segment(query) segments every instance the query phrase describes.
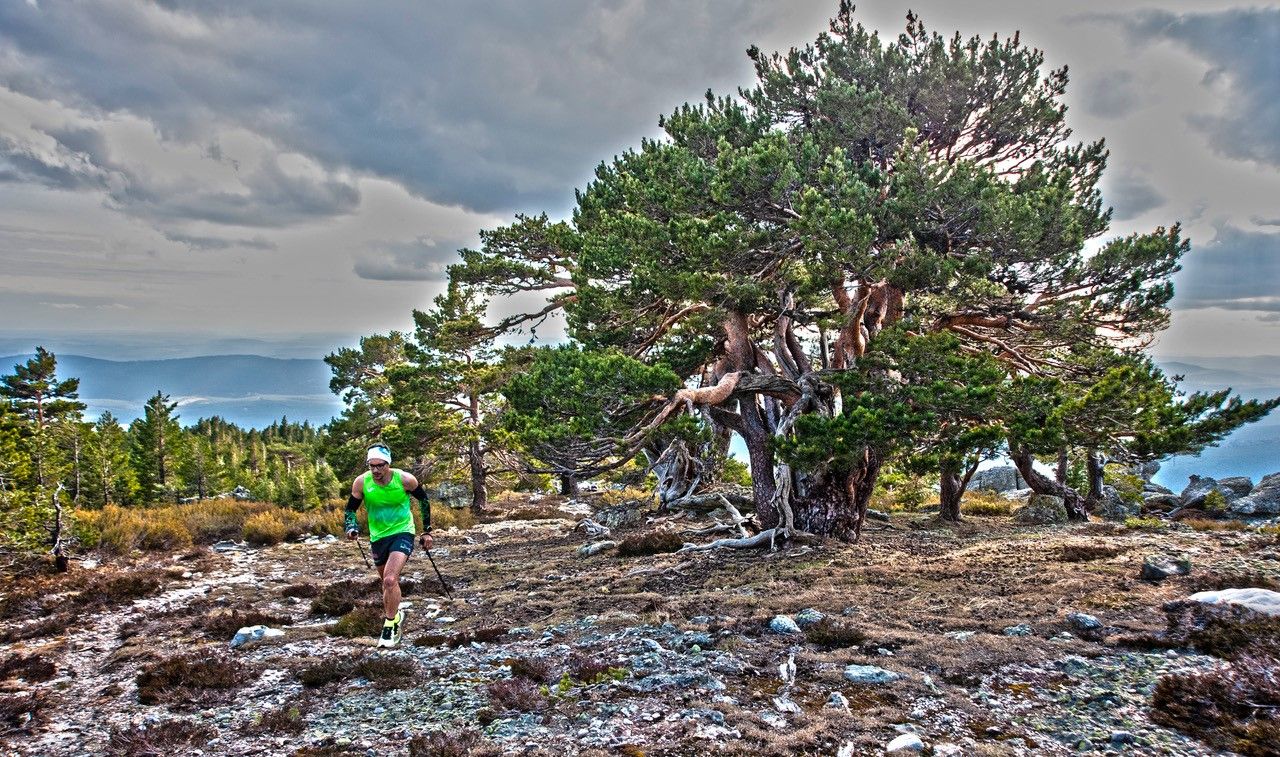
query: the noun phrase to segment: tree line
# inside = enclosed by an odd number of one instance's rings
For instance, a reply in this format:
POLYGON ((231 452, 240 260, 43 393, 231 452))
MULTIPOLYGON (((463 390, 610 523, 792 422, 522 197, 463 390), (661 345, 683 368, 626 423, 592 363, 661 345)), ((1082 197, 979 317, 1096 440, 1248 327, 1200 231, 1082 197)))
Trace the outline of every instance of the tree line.
POLYGON ((34 356, 0 378, 0 506, 12 526, 11 537, 38 539, 57 497, 61 505, 90 510, 107 506, 137 506, 213 497, 241 488, 252 499, 306 510, 338 496, 341 487, 333 470, 323 456, 323 431, 305 422, 296 424, 284 418, 263 429, 243 429, 219 417, 203 418, 183 428, 177 404, 160 390, 145 402, 142 416, 125 426, 109 411, 90 421, 82 417, 86 406, 78 399, 79 379, 58 377, 56 355, 39 346, 34 356))
POLYGON ((1200 450, 1280 403, 1244 400, 1228 391, 1185 394, 1145 351, 1169 322, 1173 278, 1190 246, 1178 224, 1124 236, 1108 236, 1112 214, 1099 188, 1109 155, 1104 142, 1073 142, 1066 118, 1067 69, 1043 71, 1044 54, 1012 37, 968 38, 931 33, 913 13, 898 37, 885 39, 854 21, 852 5, 842 1, 828 29, 809 45, 770 55, 752 47, 755 86, 682 106, 658 120, 664 134, 599 165, 565 221, 531 214, 482 233, 480 248, 461 250, 444 293, 414 315, 414 332, 372 335, 327 357, 347 410, 331 427, 344 460, 355 460, 365 440, 382 437, 424 468, 453 471, 471 484, 475 509, 486 505, 486 483, 499 471, 556 475, 569 493, 579 480, 638 460, 656 472, 664 505, 694 500, 723 479, 735 438, 747 452, 757 526, 783 536, 798 530, 856 540, 872 493, 886 470, 927 474, 939 485, 942 518, 958 519, 960 497, 981 460, 1008 454, 1035 492, 1062 496, 1072 518, 1086 518, 1102 499, 1106 469, 1200 450), (567 345, 513 346, 555 317, 566 326, 567 345), (537 303, 512 314, 511 302, 537 303))

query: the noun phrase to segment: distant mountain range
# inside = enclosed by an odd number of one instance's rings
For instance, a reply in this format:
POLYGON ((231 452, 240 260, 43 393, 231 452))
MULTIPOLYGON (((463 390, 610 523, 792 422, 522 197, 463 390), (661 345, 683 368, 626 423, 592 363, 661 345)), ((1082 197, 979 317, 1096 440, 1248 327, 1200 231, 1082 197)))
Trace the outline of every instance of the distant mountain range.
MULTIPOLYGON (((159 389, 179 404, 178 413, 183 424, 216 415, 243 427, 262 428, 286 415, 290 420, 324 424, 342 411, 342 402, 328 390, 331 371, 321 359, 285 359, 248 355, 222 355, 155 360, 113 361, 71 354, 58 354, 59 377, 80 377, 80 397, 88 406, 87 417, 95 418, 107 409, 126 424, 141 415, 144 402, 159 389)), ((1185 456, 1164 461, 1155 481, 1180 491, 1191 474, 1214 476, 1245 475, 1257 480, 1270 473, 1280 472, 1280 411, 1236 432, 1216 448, 1210 448, 1197 457, 1185 456)), ((1206 391, 1230 387, 1247 398, 1280 397, 1280 355, 1242 358, 1169 357, 1158 362, 1168 374, 1182 376, 1186 391, 1206 391)), ((0 373, 11 373, 13 366, 30 358, 30 354, 0 357, 0 373)))
MULTIPOLYGON (((330 369, 321 359, 283 359, 249 355, 223 355, 156 360, 114 361, 76 355, 57 355, 59 378, 80 378, 79 398, 89 406, 85 416, 93 419, 108 410, 125 424, 142 415, 144 403, 158 390, 170 396, 170 401, 178 402, 179 421, 186 426, 203 417, 219 416, 243 427, 262 428, 286 416, 291 420, 323 424, 342 411, 342 402, 329 391, 330 369)), ((0 356, 0 372, 11 373, 13 366, 29 359, 31 355, 0 356)))

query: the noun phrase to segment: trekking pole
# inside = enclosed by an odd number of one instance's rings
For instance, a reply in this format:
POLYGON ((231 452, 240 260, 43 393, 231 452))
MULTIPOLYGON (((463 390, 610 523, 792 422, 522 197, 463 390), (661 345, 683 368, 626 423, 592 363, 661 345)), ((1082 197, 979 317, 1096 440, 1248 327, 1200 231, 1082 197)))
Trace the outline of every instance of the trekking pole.
POLYGON ((426 549, 425 552, 434 569, 441 584, 445 591, 446 595, 449 599, 453 599, 448 586, 435 564, 429 549, 426 549))
POLYGON ((355 541, 362 557, 367 568, 372 568, 372 566, 359 539, 357 538, 353 541, 355 541))

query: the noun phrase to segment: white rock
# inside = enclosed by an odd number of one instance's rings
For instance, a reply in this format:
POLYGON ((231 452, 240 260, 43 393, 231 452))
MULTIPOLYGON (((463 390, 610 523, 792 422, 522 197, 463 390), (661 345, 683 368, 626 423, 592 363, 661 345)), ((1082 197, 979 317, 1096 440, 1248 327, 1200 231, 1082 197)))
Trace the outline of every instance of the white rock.
POLYGON ((1190 595, 1186 600, 1207 604, 1230 604, 1240 606, 1266 615, 1280 616, 1280 592, 1257 588, 1246 588, 1244 589, 1227 589, 1215 591, 1204 591, 1190 595))
POLYGON ((924 743, 916 734, 904 734, 890 741, 885 750, 887 754, 900 754, 910 752, 922 752, 924 749, 924 743))
POLYGON ((851 664, 846 667, 843 672, 843 677, 853 683, 872 684, 880 684, 892 682, 901 679, 900 674, 875 666, 851 664))
POLYGON ((803 714, 802 708, 791 699, 784 697, 773 697, 773 702, 775 709, 782 713, 793 714, 803 714))
POLYGON ((256 626, 243 627, 237 631, 230 643, 231 648, 237 648, 249 642, 271 637, 283 636, 284 632, 277 629, 273 629, 263 625, 254 625, 256 626))

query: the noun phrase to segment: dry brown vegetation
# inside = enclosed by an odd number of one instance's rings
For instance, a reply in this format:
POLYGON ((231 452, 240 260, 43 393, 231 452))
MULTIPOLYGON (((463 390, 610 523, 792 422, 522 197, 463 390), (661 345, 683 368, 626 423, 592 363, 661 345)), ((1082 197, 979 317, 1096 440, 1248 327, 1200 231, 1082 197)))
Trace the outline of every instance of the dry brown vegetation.
MULTIPOLYGON (((439 677, 457 674, 488 704, 465 715, 481 726, 525 712, 548 724, 591 715, 591 702, 643 703, 652 697, 626 688, 645 673, 619 669, 621 650, 575 640, 589 615, 594 635, 665 624, 711 637, 697 642, 709 660, 728 652, 744 662, 742 674, 718 674, 735 703, 713 705, 740 736, 710 748, 684 720, 663 726, 662 742, 624 745, 633 753, 682 755, 694 748, 719 754, 831 754, 844 742, 870 754, 895 735, 887 724, 908 722, 921 702, 936 702, 979 742, 974 752, 997 754, 1006 740, 1054 738, 994 714, 976 698, 982 690, 1019 691, 1029 684, 999 671, 1052 665, 1068 653, 1090 658, 1149 648, 1199 649, 1232 661, 1225 678, 1166 678, 1160 703, 1189 702, 1203 713, 1215 706, 1224 717, 1189 723, 1172 703, 1160 717, 1168 726, 1238 751, 1265 742, 1272 721, 1209 699, 1214 687, 1234 686, 1254 697, 1270 696, 1250 667, 1260 652, 1240 653, 1242 638, 1276 637, 1280 628, 1196 621, 1194 633, 1171 637, 1161 605, 1201 589, 1278 585, 1280 566, 1270 533, 1193 530, 1181 524, 1158 531, 1095 523, 1049 528, 1022 527, 996 515, 942 524, 932 512, 895 516, 854 546, 830 541, 779 550, 577 556, 584 537, 567 519, 483 525, 464 533, 438 531, 436 559, 455 595, 444 599, 428 562, 415 554, 405 580, 406 596, 416 593, 403 648, 388 656, 370 651, 381 622, 379 583, 350 544, 282 545, 249 553, 256 577, 252 583, 210 581, 211 590, 172 607, 157 594, 193 583, 183 575, 226 572, 238 556, 200 550, 143 559, 131 567, 123 560, 67 577, 36 575, 4 586, 0 639, 18 640, 42 623, 93 625, 101 616, 118 618, 98 636, 108 647, 95 671, 112 682, 87 691, 75 679, 53 697, 136 706, 133 694, 173 713, 189 707, 217 707, 269 666, 258 661, 235 674, 239 683, 222 687, 217 670, 197 667, 200 660, 254 660, 256 652, 225 653, 225 642, 240 625, 283 627, 287 635, 261 649, 304 701, 266 704, 260 723, 244 712, 229 727, 249 746, 271 750, 270 739, 294 732, 303 753, 365 753, 365 748, 316 741, 311 705, 382 686, 402 686, 422 698, 439 677), (1145 555, 1157 553, 1192 554, 1193 574, 1153 584, 1137 579, 1145 555), (842 680, 841 669, 851 663, 884 666, 905 676, 890 687, 861 689, 842 680), (828 617, 795 637, 768 632, 771 617, 816 607, 828 617), (1107 626, 1096 640, 1058 640, 1071 610, 1096 614, 1107 626), (801 708, 784 732, 761 722, 758 713, 783 693, 801 708), (784 689, 776 668, 794 653, 797 681, 784 689), (431 659, 489 659, 470 668, 432 668, 431 659), (848 715, 823 708, 834 689, 850 698, 848 715), (317 646, 303 658, 279 652, 309 639, 317 646), (1030 636, 1005 637, 1003 628, 1024 622, 1034 629, 1030 636), (157 604, 134 616, 124 609, 136 598, 157 604), (156 649, 190 649, 189 655, 159 659, 156 649), (962 640, 943 635, 951 631, 973 632, 962 640)), ((77 642, 72 636, 8 650, 0 663, 9 685, 23 686, 48 664, 64 675, 62 654, 77 642)), ((53 714, 46 701, 5 693, 1 710, 38 735, 53 714)), ((688 520, 649 511, 650 524, 613 528, 619 541, 689 528, 688 520)), ((684 711, 706 692, 666 692, 668 711, 684 711)), ((121 731, 116 743, 144 746, 161 733, 121 731)), ((446 755, 458 742, 434 743, 420 729, 418 747, 446 755)), ((1031 712, 1066 706, 1027 697, 1031 712)), ((669 654, 703 654, 663 639, 669 654)), ((627 754, 622 745, 598 753, 627 754)), ((105 732, 91 751, 105 750, 105 732)))
POLYGON ((116 728, 111 731, 106 753, 112 757, 167 757, 174 754, 190 753, 203 746, 216 735, 216 730, 205 724, 186 719, 171 719, 163 722, 129 728, 116 728))

